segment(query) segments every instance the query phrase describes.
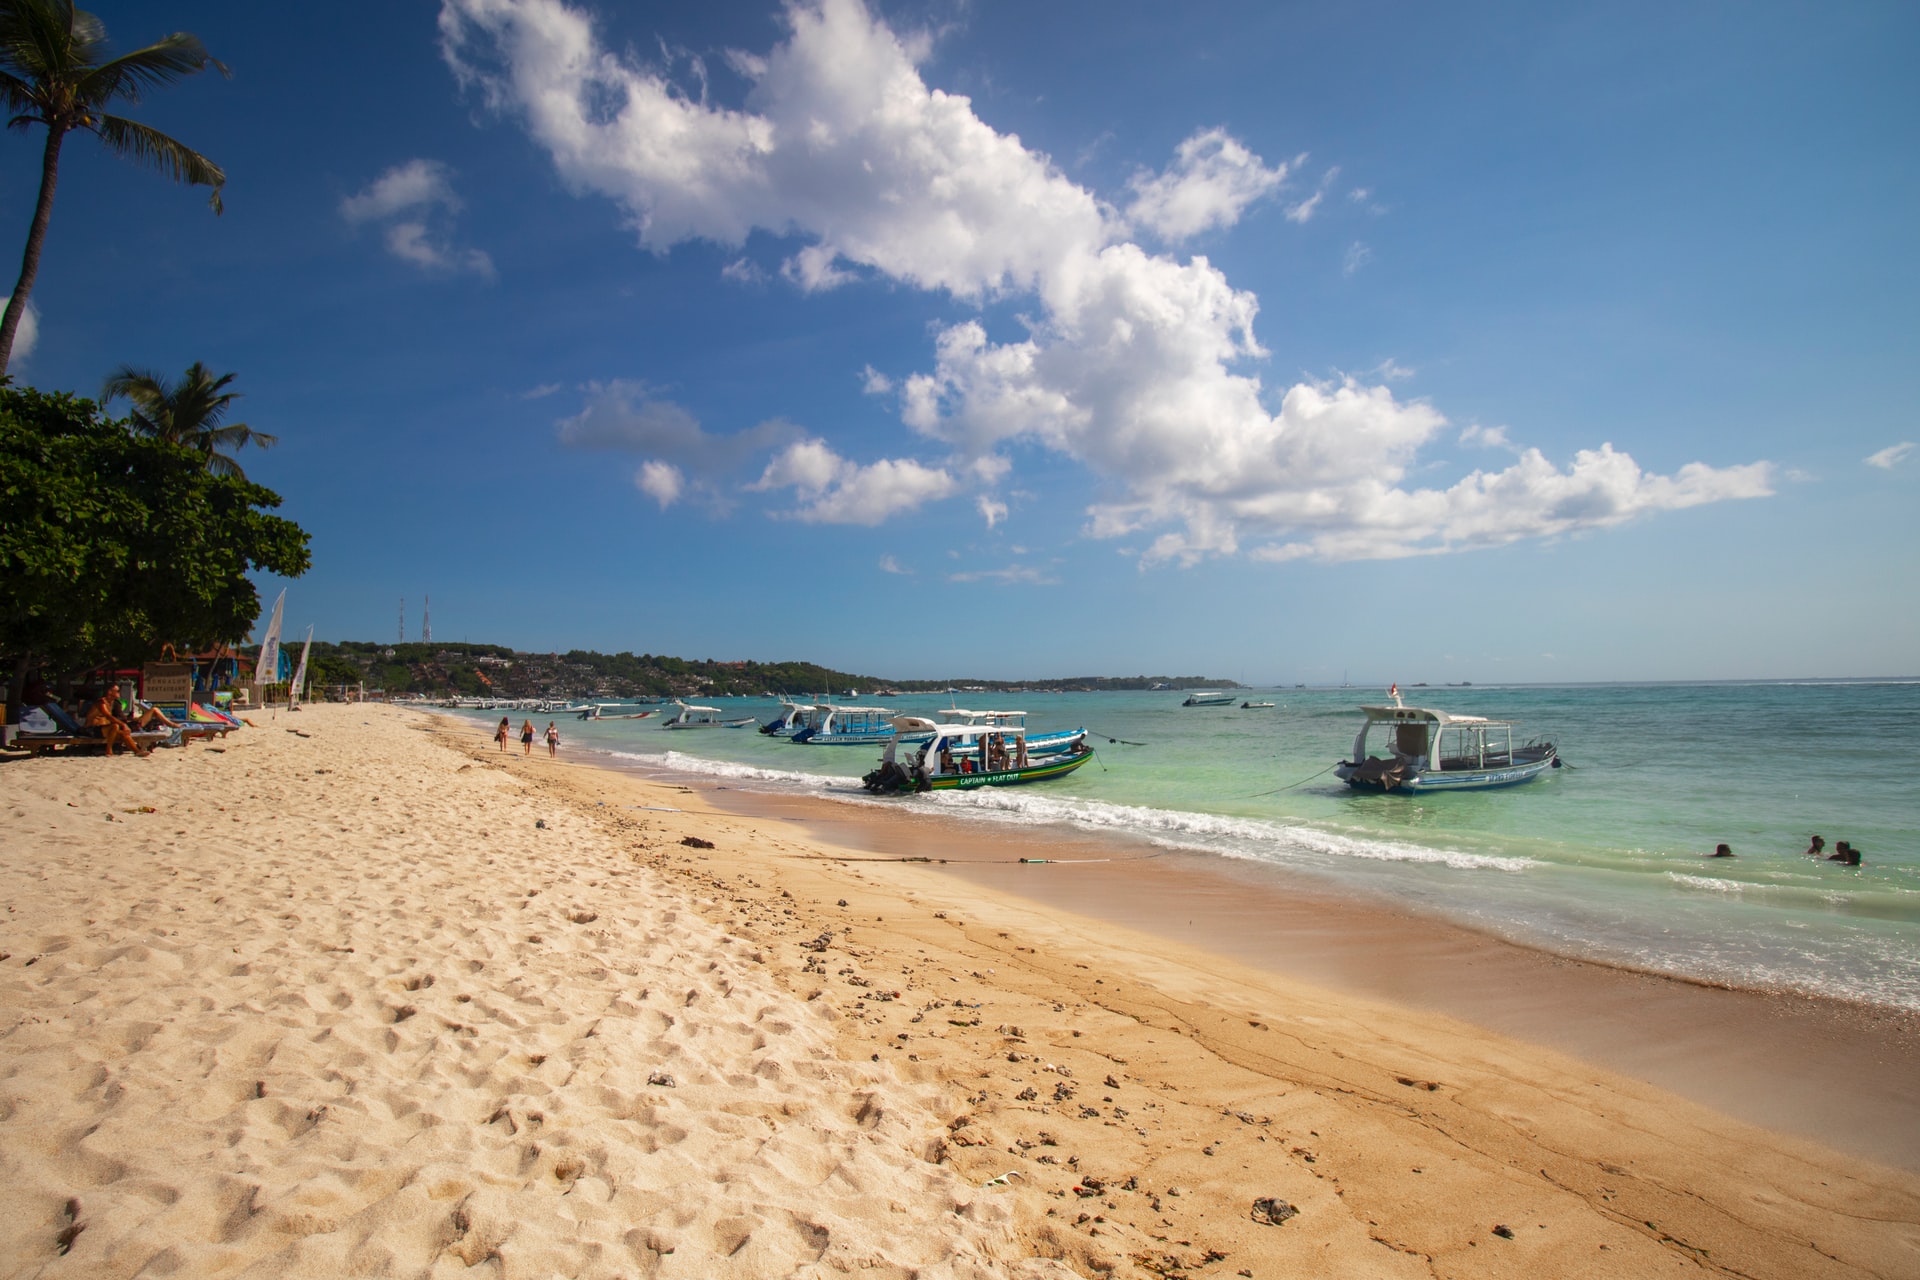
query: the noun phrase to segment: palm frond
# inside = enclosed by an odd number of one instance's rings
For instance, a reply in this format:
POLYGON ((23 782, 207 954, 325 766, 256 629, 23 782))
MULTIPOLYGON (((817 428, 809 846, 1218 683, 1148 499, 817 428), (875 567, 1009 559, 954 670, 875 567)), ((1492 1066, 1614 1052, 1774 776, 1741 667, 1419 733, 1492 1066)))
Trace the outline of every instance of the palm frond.
POLYGON ((214 449, 236 449, 250 445, 264 449, 278 444, 278 436, 256 431, 244 424, 233 424, 213 429, 205 434, 214 449))
POLYGON ((33 88, 28 82, 3 69, 0 69, 0 101, 10 110, 23 113, 34 109, 38 104, 33 88))
POLYGON ((212 474, 230 477, 244 481, 246 477, 240 465, 232 459, 217 453, 208 455, 207 470, 212 474))
POLYGON ((75 13, 68 0, 12 0, 0 8, 0 64, 16 68, 30 79, 43 81, 77 65, 73 60, 73 29, 75 13))
POLYGON ((93 118, 92 129, 115 152, 151 166, 177 181, 212 187, 210 202, 217 214, 223 210, 221 195, 226 175, 219 165, 182 143, 148 126, 116 116, 101 114, 93 118))
POLYGON ((137 102, 143 89, 165 85, 200 71, 210 64, 230 78, 229 68, 210 56, 200 40, 189 33, 174 33, 151 45, 111 59, 89 70, 76 81, 75 90, 79 101, 100 106, 119 98, 137 102))
POLYGON ((103 404, 124 396, 134 401, 135 405, 164 398, 167 392, 166 379, 150 370, 141 370, 129 364, 123 364, 104 381, 101 399, 103 404))

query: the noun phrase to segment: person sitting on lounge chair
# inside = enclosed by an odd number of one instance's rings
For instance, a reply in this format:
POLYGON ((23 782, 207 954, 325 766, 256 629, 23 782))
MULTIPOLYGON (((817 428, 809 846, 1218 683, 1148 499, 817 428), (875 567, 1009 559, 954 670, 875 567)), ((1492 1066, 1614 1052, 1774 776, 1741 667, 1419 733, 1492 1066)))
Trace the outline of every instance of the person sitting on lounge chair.
POLYGON ((177 731, 182 725, 174 721, 156 706, 133 698, 127 709, 122 712, 122 717, 132 730, 139 731, 160 728, 177 731))
POLYGON ((135 740, 129 727, 116 714, 111 696, 103 693, 89 705, 84 720, 86 727, 94 731, 107 747, 107 755, 112 756, 118 746, 125 746, 139 756, 146 757, 151 752, 135 740))

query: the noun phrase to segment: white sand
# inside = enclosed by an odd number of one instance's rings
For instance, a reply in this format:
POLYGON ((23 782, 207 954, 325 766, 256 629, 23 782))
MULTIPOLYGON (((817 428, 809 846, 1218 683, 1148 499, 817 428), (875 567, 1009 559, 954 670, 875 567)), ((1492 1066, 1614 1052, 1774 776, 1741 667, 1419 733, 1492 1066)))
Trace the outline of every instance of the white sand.
POLYGON ((1021 1259, 1005 1202, 933 1162, 945 1133, 936 1090, 896 1079, 893 1066, 836 1058, 832 1010, 781 991, 751 944, 692 913, 611 828, 529 794, 513 776, 474 764, 393 712, 334 706, 281 715, 212 749, 158 752, 153 759, 53 759, 0 766, 7 835, 0 861, 0 1276, 876 1276, 1068 1275, 1062 1264, 1021 1259))

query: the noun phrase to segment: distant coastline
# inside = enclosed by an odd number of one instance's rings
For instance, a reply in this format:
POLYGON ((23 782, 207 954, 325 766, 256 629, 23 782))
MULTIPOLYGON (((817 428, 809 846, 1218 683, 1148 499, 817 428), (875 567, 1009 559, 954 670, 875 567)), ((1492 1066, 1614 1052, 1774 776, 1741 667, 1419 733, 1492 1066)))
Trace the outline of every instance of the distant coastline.
POLYGON ((430 696, 469 695, 514 698, 734 697, 810 694, 842 696, 938 692, 1084 692, 1242 688, 1231 679, 1187 675, 1073 676, 1014 681, 974 676, 908 680, 841 671, 804 661, 723 661, 626 652, 607 654, 582 649, 541 653, 484 643, 439 642, 315 641, 311 650, 315 687, 430 696))

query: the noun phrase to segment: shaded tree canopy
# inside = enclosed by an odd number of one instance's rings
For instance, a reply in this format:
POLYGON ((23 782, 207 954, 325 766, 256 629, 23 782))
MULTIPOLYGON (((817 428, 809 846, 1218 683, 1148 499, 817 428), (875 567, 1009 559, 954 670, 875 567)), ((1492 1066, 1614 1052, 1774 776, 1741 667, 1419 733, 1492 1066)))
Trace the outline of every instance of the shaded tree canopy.
POLYGON ((293 578, 309 568, 308 536, 296 523, 271 513, 281 502, 273 491, 236 477, 209 473, 205 456, 193 448, 135 434, 85 399, 5 385, 0 379, 0 652, 17 687, 29 665, 45 663, 61 674, 104 663, 131 664, 152 658, 165 643, 196 647, 243 639, 261 610, 250 572, 262 570, 293 578))

